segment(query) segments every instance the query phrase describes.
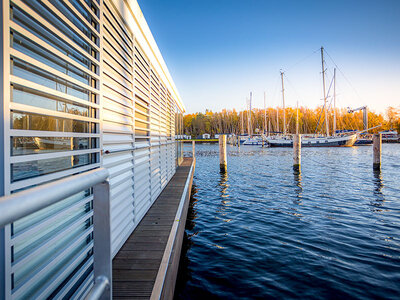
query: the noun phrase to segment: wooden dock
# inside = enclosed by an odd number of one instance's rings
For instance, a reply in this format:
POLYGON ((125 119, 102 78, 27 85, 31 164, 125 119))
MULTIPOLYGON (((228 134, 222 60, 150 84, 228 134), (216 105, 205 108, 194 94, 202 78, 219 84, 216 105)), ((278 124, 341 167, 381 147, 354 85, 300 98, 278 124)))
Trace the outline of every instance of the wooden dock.
POLYGON ((135 230, 113 260, 113 299, 172 299, 173 297, 179 262, 182 243, 188 209, 195 164, 195 159, 185 158, 173 177, 149 210, 135 230))

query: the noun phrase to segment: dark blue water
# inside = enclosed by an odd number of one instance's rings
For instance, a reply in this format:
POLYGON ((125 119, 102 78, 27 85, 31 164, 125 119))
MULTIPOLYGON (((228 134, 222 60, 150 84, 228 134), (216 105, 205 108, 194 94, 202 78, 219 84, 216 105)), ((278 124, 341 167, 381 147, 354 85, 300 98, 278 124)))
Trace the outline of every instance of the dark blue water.
POLYGON ((186 234, 175 295, 175 299, 264 299, 273 298, 334 299, 373 298, 400 299, 400 144, 383 144, 382 172, 372 171, 372 146, 346 148, 303 148, 301 174, 292 170, 292 149, 276 148, 241 147, 240 152, 232 146, 228 147, 228 174, 220 174, 217 145, 196 145, 197 159, 192 200, 186 227, 186 234))

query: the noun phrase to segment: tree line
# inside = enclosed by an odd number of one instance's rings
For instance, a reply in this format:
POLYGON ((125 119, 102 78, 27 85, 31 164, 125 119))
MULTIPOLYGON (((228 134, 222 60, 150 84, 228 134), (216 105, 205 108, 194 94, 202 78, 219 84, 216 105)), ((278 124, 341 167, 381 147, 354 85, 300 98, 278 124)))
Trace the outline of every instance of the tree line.
MULTIPOLYGON (((220 133, 224 133, 245 134, 251 132, 252 134, 266 132, 282 132, 284 122, 283 109, 267 108, 264 113, 264 109, 253 109, 251 113, 249 111, 223 110, 220 112, 213 112, 207 109, 205 113, 195 113, 185 115, 183 119, 184 127, 184 134, 194 137, 207 133, 212 135, 220 133)), ((312 109, 301 106, 298 110, 298 119, 299 133, 325 133, 325 120, 323 108, 319 107, 312 109)), ((368 111, 368 127, 371 128, 380 125, 381 126, 368 132, 375 133, 384 130, 394 129, 400 132, 400 108, 388 107, 383 115, 372 111, 368 111)), ((339 130, 363 130, 363 115, 362 111, 350 113, 345 108, 336 109, 336 128, 339 130)), ((288 133, 296 133, 296 128, 297 108, 285 108, 286 115, 285 122, 288 133)), ((328 122, 330 133, 333 133, 333 123, 334 115, 333 111, 328 111, 328 122)))

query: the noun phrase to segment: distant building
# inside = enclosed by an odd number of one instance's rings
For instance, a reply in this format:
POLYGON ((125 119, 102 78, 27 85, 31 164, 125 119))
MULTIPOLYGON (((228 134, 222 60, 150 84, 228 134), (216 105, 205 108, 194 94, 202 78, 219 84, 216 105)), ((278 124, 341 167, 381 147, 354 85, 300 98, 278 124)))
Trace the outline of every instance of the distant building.
POLYGON ((217 138, 218 140, 219 136, 224 135, 226 135, 228 139, 229 138, 233 136, 233 134, 229 134, 221 133, 219 134, 215 134, 214 136, 216 140, 217 138))
POLYGON ((202 135, 202 139, 210 139, 211 137, 211 135, 207 133, 206 133, 202 135))

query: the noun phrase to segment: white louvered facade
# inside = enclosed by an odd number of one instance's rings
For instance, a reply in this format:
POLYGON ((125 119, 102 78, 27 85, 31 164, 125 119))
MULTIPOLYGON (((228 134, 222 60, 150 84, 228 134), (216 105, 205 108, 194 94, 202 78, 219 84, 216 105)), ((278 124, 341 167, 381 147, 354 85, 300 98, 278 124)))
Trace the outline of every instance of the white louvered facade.
MULTIPOLYGON (((183 106, 171 77, 138 5, 135 0, 4 0, 2 5, 3 115, 4 138, 3 143, 4 170, 2 186, 6 195, 47 182, 100 167, 108 168, 110 174, 111 234, 113 256, 117 253, 171 178, 182 155, 182 146, 174 140, 182 126, 183 106)), ((0 298, 10 299, 81 298, 89 289, 93 280, 93 198, 91 190, 87 190, 5 227, 0 234, 1 253, 5 258, 0 281, 4 281, 4 294, 0 293, 0 298)))

